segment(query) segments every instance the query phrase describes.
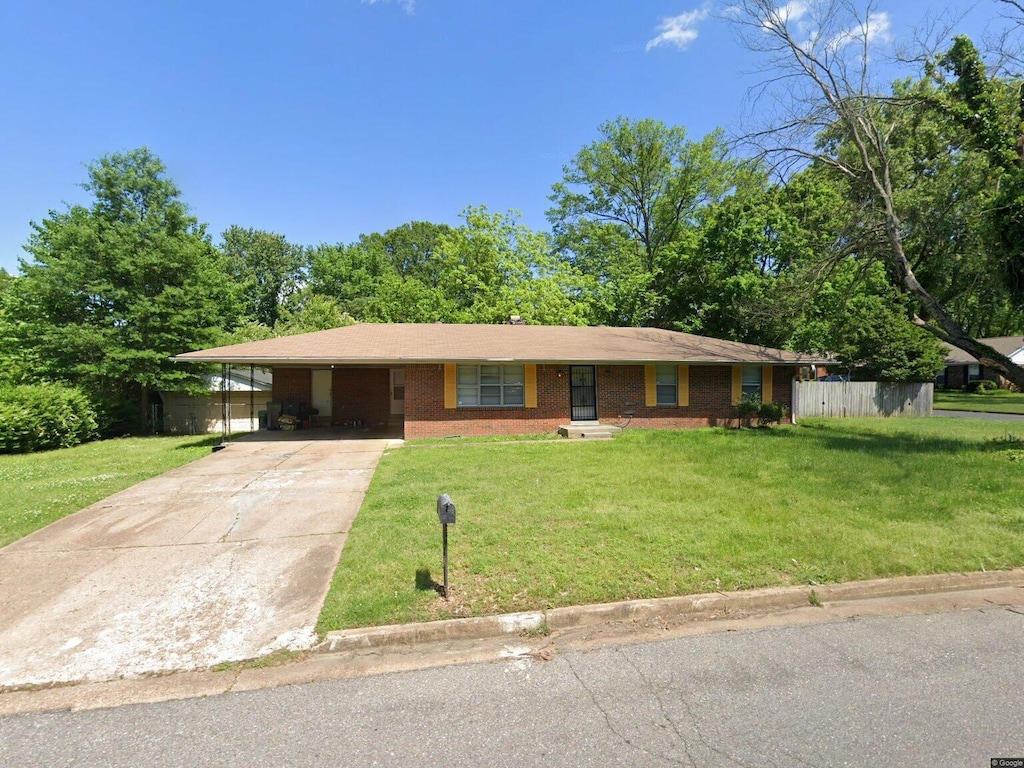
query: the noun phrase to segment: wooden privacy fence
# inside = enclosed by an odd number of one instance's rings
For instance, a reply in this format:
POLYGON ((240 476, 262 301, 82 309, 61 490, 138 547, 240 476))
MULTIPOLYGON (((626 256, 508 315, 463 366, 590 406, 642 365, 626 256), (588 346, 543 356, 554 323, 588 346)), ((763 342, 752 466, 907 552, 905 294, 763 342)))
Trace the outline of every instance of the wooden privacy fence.
POLYGON ((931 416, 934 383, 846 382, 811 381, 794 383, 794 412, 797 417, 918 416, 931 416))

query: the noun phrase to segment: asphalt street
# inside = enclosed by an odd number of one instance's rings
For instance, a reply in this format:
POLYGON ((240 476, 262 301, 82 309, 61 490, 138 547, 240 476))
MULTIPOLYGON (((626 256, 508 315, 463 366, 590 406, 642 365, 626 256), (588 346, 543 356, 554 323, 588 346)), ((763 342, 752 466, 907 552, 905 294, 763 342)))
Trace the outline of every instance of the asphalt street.
POLYGON ((7 766, 517 766, 934 766, 989 766, 996 757, 1024 757, 1022 608, 996 608, 749 630, 559 654, 547 662, 533 657, 350 679, 103 710, 13 715, 0 719, 0 764, 7 766))
POLYGON ((977 419, 1001 421, 1014 422, 1024 422, 1024 415, 1019 414, 993 413, 969 411, 964 411, 933 409, 933 416, 970 419, 977 419))

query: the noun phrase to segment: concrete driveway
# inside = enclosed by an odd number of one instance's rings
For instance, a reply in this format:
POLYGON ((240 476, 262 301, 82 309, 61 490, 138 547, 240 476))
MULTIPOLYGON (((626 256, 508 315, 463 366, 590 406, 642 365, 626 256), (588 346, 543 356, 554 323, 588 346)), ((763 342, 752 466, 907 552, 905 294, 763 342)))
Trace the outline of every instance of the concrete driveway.
POLYGON ((124 490, 0 550, 0 686, 106 679, 180 669, 195 669, 263 655, 282 648, 305 649, 315 641, 315 624, 346 537, 388 440, 239 441, 214 454, 124 490))

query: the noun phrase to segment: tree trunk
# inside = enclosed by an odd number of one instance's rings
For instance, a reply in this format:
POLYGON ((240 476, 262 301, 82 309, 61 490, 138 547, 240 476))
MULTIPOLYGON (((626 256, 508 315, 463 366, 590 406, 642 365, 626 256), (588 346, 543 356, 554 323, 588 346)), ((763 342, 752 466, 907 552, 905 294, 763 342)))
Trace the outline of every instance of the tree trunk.
POLYGON ((920 325, 941 340, 970 354, 986 367, 996 370, 1024 392, 1024 368, 1013 363, 1010 358, 971 337, 954 319, 940 302, 925 289, 917 279, 903 249, 902 239, 896 217, 891 211, 886 211, 886 229, 893 254, 893 264, 902 278, 906 290, 919 299, 925 311, 934 324, 918 321, 920 325))
POLYGON ((147 435, 151 434, 150 416, 150 393, 147 387, 143 386, 140 389, 140 396, 139 400, 140 404, 139 420, 136 432, 142 435, 147 435))

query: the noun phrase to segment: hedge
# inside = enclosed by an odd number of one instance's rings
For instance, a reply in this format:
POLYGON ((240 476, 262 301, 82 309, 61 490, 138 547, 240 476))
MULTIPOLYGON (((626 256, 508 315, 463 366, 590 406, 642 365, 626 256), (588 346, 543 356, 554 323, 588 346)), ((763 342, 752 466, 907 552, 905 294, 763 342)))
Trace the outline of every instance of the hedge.
POLYGON ((76 388, 54 383, 28 385, 0 386, 0 453, 25 453, 73 446, 96 437, 98 432, 96 414, 88 398, 76 388))
POLYGON ((982 379, 972 381, 967 384, 965 390, 970 393, 987 393, 997 391, 999 388, 996 382, 990 380, 982 379))

